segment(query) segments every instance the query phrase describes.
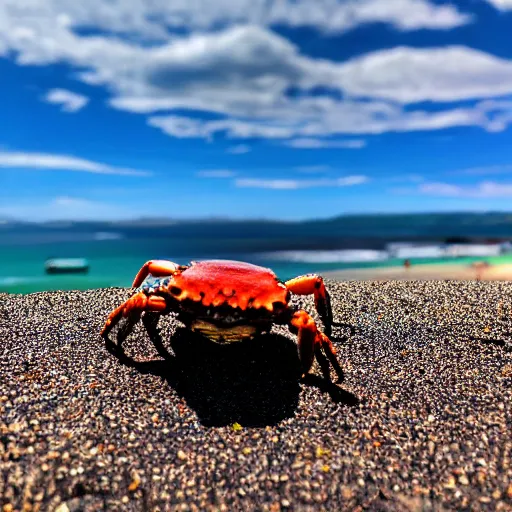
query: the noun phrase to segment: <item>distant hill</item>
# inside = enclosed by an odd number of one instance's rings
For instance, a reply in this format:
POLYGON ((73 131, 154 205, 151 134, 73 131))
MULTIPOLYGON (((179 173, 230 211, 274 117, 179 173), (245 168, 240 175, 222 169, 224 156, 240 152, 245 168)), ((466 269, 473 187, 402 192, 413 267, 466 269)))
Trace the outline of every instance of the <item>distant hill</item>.
POLYGON ((73 221, 33 223, 5 219, 0 225, 0 244, 48 240, 56 241, 65 231, 67 240, 70 234, 81 237, 99 232, 118 232, 126 239, 140 239, 158 237, 208 241, 211 245, 226 244, 233 250, 252 250, 306 249, 312 247, 319 249, 330 249, 351 247, 368 248, 380 248, 390 241, 428 241, 443 242, 449 240, 461 242, 468 241, 478 242, 506 240, 512 240, 512 213, 449 213, 382 215, 348 215, 325 219, 313 219, 305 221, 204 219, 197 220, 157 219, 146 218, 119 222, 79 222, 73 221))

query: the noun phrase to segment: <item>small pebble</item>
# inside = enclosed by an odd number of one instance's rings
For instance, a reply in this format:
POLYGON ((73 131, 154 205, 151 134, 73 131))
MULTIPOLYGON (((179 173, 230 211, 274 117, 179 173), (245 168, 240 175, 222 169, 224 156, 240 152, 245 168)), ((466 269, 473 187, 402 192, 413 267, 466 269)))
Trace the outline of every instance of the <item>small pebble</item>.
POLYGON ((458 480, 458 482, 462 485, 469 485, 469 481, 466 475, 461 475, 458 480))

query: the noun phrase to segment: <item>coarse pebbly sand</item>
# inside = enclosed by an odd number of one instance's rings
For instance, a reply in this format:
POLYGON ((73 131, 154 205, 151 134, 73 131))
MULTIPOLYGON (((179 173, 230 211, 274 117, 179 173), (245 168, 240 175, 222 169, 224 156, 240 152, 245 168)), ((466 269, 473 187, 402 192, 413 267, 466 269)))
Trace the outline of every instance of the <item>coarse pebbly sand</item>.
MULTIPOLYGON (((312 376, 301 382, 295 339, 285 327, 275 328, 270 335, 229 346, 217 346, 185 330, 168 316, 160 320, 160 338, 139 324, 125 343, 126 356, 120 359, 107 350, 99 332, 109 311, 131 295, 130 289, 109 289, 81 292, 49 292, 26 295, 0 294, 0 511, 125 511, 182 510, 213 511, 348 510, 353 511, 512 510, 512 282, 403 281, 343 282, 328 280, 337 323, 332 337, 345 373, 345 381, 337 386, 325 383, 315 362, 312 376)), ((313 312, 310 297, 293 300, 313 312)))

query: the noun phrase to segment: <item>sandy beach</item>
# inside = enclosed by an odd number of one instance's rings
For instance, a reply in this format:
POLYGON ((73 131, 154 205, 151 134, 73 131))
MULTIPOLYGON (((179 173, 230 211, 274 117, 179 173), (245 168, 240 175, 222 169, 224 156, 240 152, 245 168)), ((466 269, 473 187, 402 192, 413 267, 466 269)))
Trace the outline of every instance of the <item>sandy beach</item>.
MULTIPOLYGON (((332 338, 346 376, 339 386, 324 381, 315 362, 312 375, 301 382, 295 339, 286 327, 276 327, 270 335, 230 346, 214 345, 183 329, 170 315, 160 320, 160 335, 152 340, 140 324, 125 342, 125 359, 108 352, 99 332, 108 312, 131 294, 129 289, 108 289, 79 292, 47 292, 28 295, 0 295, 0 510, 61 511, 303 511, 332 510, 369 511, 512 510, 512 284, 501 282, 329 282, 336 322, 332 338)), ((299 298, 294 302, 312 312, 312 300, 299 298)))
POLYGON ((358 281, 367 280, 476 280, 477 278, 484 281, 507 281, 512 280, 512 264, 507 264, 491 265, 480 270, 476 267, 468 264, 424 264, 422 265, 413 265, 408 268, 402 266, 343 270, 322 272, 322 275, 327 278, 348 281, 354 280, 358 281))

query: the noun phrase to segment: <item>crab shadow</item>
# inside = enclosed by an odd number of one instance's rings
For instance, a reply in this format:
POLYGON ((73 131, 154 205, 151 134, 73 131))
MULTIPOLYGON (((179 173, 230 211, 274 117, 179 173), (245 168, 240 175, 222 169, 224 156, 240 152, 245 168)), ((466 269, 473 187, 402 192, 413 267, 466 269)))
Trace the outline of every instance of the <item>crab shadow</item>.
MULTIPOLYGON (((274 334, 265 334, 250 340, 227 345, 219 345, 185 328, 178 328, 169 341, 174 356, 167 349, 154 323, 144 322, 150 338, 162 359, 145 362, 137 362, 111 345, 106 347, 123 363, 141 372, 159 376, 167 382, 197 415, 201 423, 206 426, 225 426, 237 422, 248 427, 262 427, 274 425, 295 415, 299 400, 301 377, 301 368, 296 344, 286 337, 274 334)), ((357 397, 323 378, 309 374, 302 382, 306 385, 316 387, 329 394, 333 401, 353 406, 358 403, 357 397)))

